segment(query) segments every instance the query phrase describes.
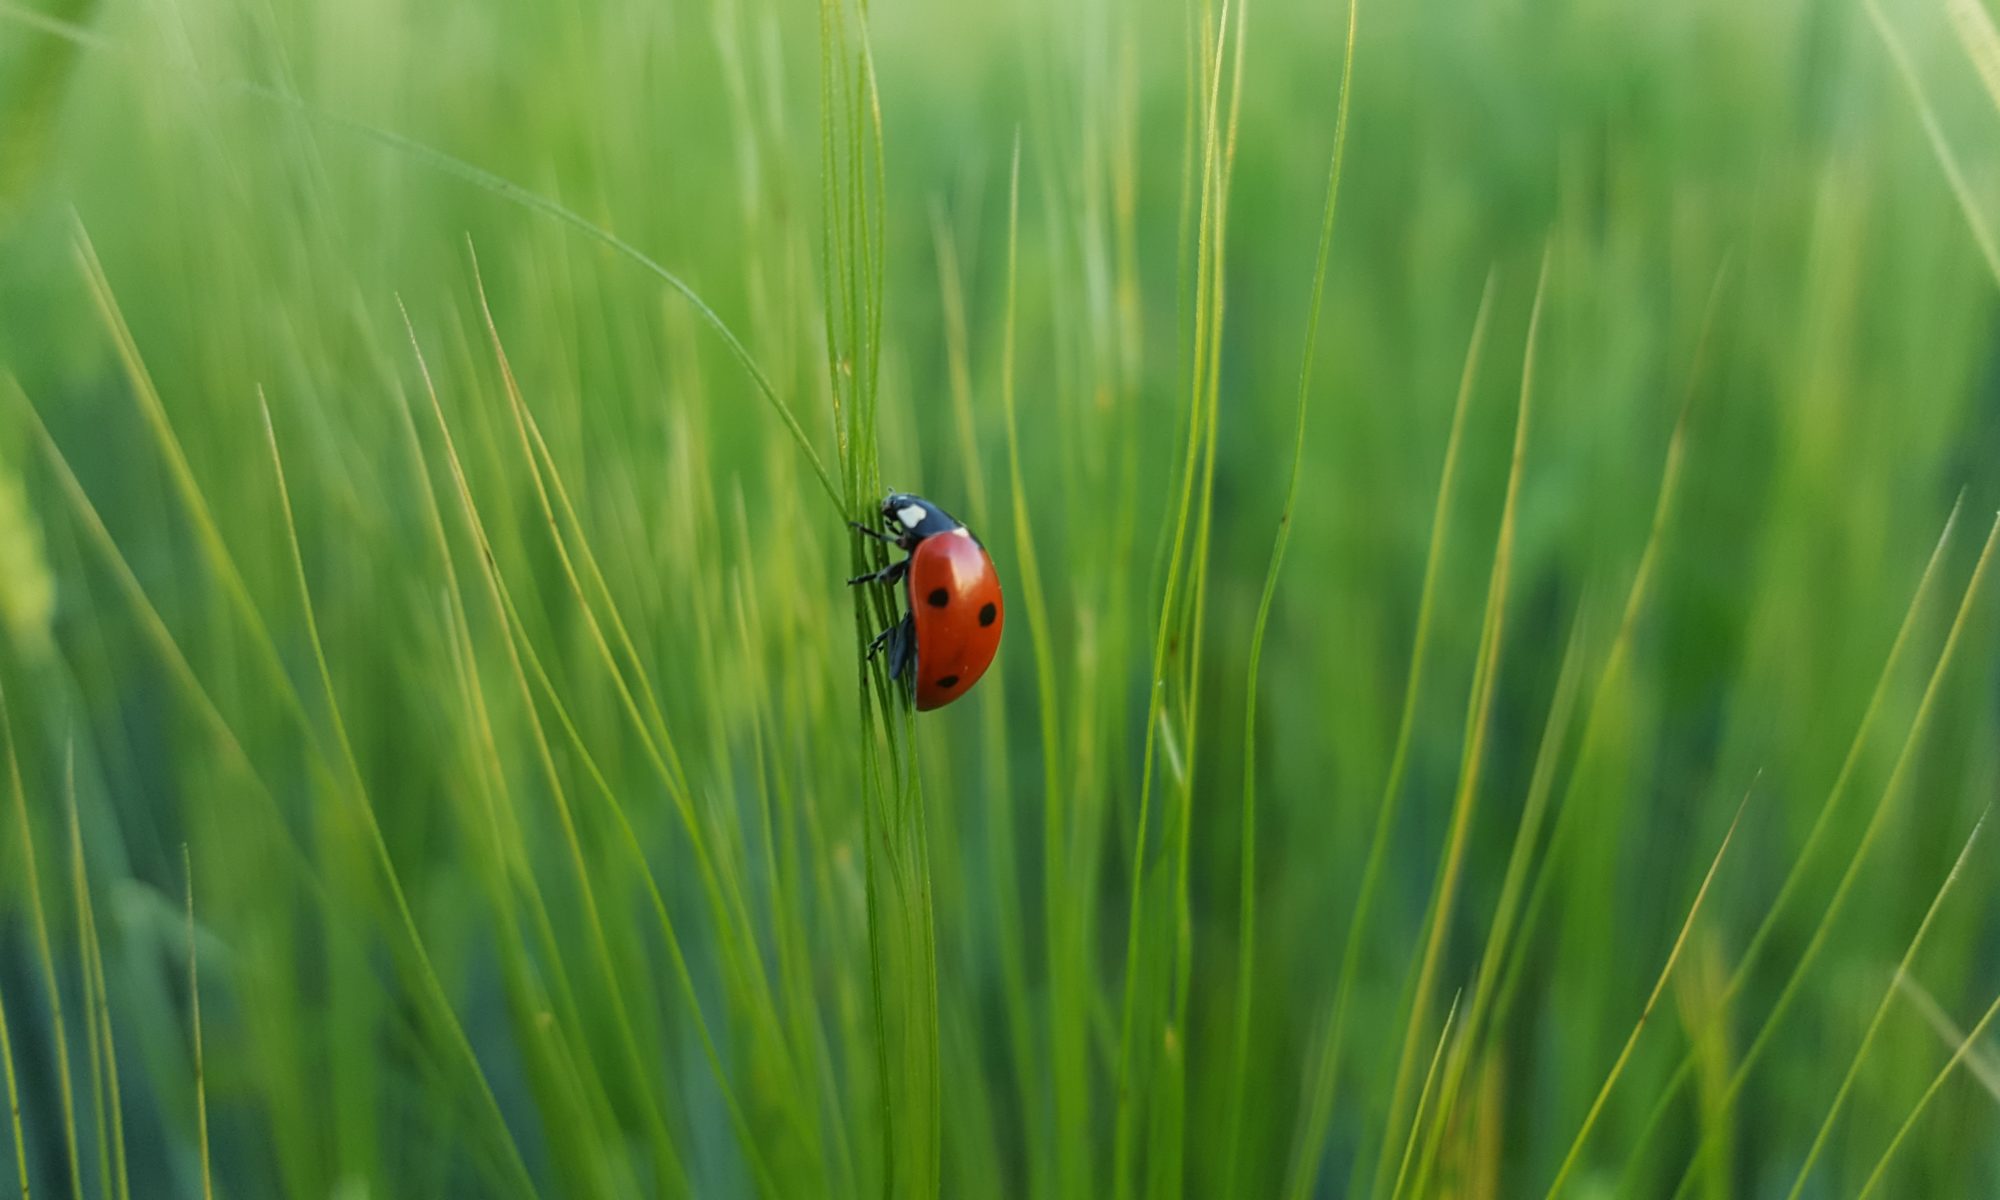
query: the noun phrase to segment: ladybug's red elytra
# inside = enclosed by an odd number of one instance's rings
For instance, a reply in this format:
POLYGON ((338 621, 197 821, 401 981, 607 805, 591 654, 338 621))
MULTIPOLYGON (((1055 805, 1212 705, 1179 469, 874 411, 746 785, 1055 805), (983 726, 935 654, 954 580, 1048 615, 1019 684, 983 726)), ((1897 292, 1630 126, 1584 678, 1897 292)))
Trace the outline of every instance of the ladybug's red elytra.
POLYGON ((937 709, 963 695, 985 673, 996 653, 1004 623, 1004 610, 998 577, 989 554, 967 527, 927 500, 908 493, 890 493, 881 504, 880 519, 894 534, 886 534, 859 523, 850 523, 857 531, 906 550, 908 557, 847 581, 851 584, 905 582, 906 615, 870 643, 869 656, 887 649, 891 676, 912 684, 918 711, 937 709))

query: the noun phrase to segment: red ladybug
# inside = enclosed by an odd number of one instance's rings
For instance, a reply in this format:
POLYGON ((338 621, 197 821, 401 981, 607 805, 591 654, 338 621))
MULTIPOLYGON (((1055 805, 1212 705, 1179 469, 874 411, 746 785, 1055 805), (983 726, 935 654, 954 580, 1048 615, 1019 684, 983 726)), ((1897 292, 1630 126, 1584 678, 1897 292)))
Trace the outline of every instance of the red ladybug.
POLYGON ((880 511, 883 524, 895 531, 893 536, 858 523, 851 523, 858 531, 906 550, 909 556, 876 571, 850 579, 849 584, 906 582, 907 615, 870 643, 869 658, 887 648, 891 676, 914 684, 915 706, 920 711, 934 710, 962 696, 984 674, 996 654, 1005 618, 1000 585, 991 558, 965 525, 922 497, 893 492, 883 500, 880 511))

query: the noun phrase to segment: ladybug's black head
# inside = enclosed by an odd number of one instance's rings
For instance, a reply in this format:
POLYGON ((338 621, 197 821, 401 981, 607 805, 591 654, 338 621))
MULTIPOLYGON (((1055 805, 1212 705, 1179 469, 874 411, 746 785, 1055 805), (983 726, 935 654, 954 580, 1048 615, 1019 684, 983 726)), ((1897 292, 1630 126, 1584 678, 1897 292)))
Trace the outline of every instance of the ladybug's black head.
POLYGON ((906 549, 930 536, 948 532, 961 527, 958 521, 930 502, 913 494, 892 492, 882 501, 881 512, 884 524, 895 532, 898 540, 906 549))

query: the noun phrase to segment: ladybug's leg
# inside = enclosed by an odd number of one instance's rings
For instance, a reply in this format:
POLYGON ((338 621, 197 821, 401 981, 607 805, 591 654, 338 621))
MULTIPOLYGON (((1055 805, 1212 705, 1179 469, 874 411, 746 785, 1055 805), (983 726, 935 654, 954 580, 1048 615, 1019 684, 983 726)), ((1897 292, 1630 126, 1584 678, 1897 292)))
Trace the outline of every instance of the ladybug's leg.
POLYGON ((913 617, 907 614, 885 634, 888 638, 888 669, 891 679, 902 679, 907 683, 912 676, 916 657, 916 641, 913 617))
POLYGON ((910 560, 906 558, 892 563, 877 571, 867 573, 848 579, 847 584, 852 585, 876 582, 893 584, 901 581, 907 572, 910 560))
POLYGON ((849 521, 848 523, 851 528, 865 535, 890 544, 897 544, 896 538, 857 522, 849 521))

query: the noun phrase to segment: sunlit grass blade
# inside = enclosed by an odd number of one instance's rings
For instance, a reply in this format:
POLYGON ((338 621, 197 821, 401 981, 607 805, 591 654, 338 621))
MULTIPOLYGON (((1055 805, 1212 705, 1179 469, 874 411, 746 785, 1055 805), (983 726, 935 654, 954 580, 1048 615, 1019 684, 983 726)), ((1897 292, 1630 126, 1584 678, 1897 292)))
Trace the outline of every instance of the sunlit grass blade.
POLYGON ((1953 1071, 1975 1051, 1978 1043, 2000 1012, 2000 996, 1996 996, 1980 1018, 1960 1041, 1951 1057, 1937 1073, 1893 1135, 1857 1195, 1857 1200, 1862 1200, 1874 1194, 1881 1185, 1889 1165, 1915 1125, 1953 1071))
MULTIPOLYGON (((1735 1100, 1784 1016, 1788 1013, 1808 973, 1825 946, 1833 924, 1843 910, 1871 850, 1900 801, 1951 666, 1963 640, 2000 539, 2000 519, 1995 518, 1888 779, 1848 863, 1793 970, 1730 1077, 1721 1101, 1726 1109, 1735 1100)), ((1683 1195, 1720 1139, 1713 1129, 1701 1140, 1676 1192, 1683 1195)))
POLYGON ((24 1135, 17 1075, 6 1013, 4 987, 0 987, 0 1068, 4 1073, 14 1154, 22 1200, 31 1200, 31 1191, 26 1143, 24 1135))
MULTIPOLYGON (((1473 995, 1457 1051, 1447 1065, 1438 1121, 1440 1129, 1451 1114, 1474 1053, 1489 1037, 1488 1016, 1497 1010, 1504 1013, 1511 999, 1506 989, 1515 952, 1516 922, 1522 919, 1522 905, 1569 732, 1582 676, 1588 603, 1575 618, 1542 733, 1499 894, 1480 957, 1481 969, 1472 984, 1473 995)), ((1698 383, 1702 378, 1727 278, 1726 265, 1717 272, 1708 297, 1682 402, 1668 444, 1662 496, 1656 499, 1650 541, 1657 542, 1672 493, 1670 482, 1678 478, 1698 383)), ((1633 597, 1628 594, 1625 621, 1634 619, 1633 597)), ((1532 903, 1527 914, 1530 923, 1534 915, 1532 903)))
MULTIPOLYGON (((1455 992, 1445 1017, 1419 1092, 1412 1120, 1413 1130, 1424 1127, 1439 1075, 1439 1069, 1446 1056, 1463 991, 1455 992)), ((1406 1141, 1391 1193, 1400 1194, 1407 1178, 1417 1144, 1417 1139, 1413 1136, 1406 1141)))
POLYGON ((1196 348, 1205 359, 1206 378, 1196 378, 1206 411, 1202 475, 1184 606, 1185 681, 1182 688, 1182 718, 1188 737, 1186 782, 1177 794, 1178 817, 1172 835, 1175 869, 1173 889, 1174 958, 1166 1036, 1171 1051, 1165 1056, 1167 1079, 1148 1161, 1149 1193, 1160 1200, 1182 1194, 1186 1187, 1187 1079, 1192 1037, 1188 1016, 1195 952, 1190 880, 1197 796, 1191 784, 1200 772, 1202 740, 1197 736, 1211 575, 1217 462, 1221 454, 1220 435, 1221 386, 1229 267, 1229 209, 1241 120, 1249 0, 1236 0, 1225 124, 1215 192, 1214 242, 1206 349, 1196 348))
POLYGON ((1789 1197, 1796 1200, 1803 1192, 1837 1118, 1895 998, 1897 981, 1907 978, 1909 970, 1949 892, 1960 876, 1991 812, 1990 804, 1975 824, 1956 860, 1935 893, 1879 1001, 1794 1181, 1789 1197))
MULTIPOLYGON (((1948 515, 1917 582, 1836 775, 1784 879, 1744 949, 1723 990, 1721 1003, 1724 1007, 1740 993, 1798 888, 1802 885, 1826 834, 1833 828, 1833 815, 1849 790, 1917 628, 1949 548, 1963 504, 1962 492, 1948 515)), ((1674 1099, 1695 1071, 1698 1048, 1692 1046, 1664 1085, 1635 1142, 1628 1170, 1636 1166, 1652 1136, 1662 1127, 1674 1099)))
POLYGON ((191 857, 187 845, 182 843, 183 868, 186 884, 189 1016, 191 1038, 202 1193, 204 1200, 212 1200, 214 1195, 201 1012, 193 880, 191 857))
MULTIPOLYGON (((776 1004, 755 943, 754 929, 736 872, 716 869, 726 861, 707 845, 705 831, 694 819, 685 771, 640 658, 613 603, 583 529, 523 397, 494 320, 475 253, 472 257, 474 282, 491 348, 498 364, 522 454, 562 570, 599 657, 642 744, 683 815, 698 858, 728 886, 730 910, 715 913, 719 928, 734 929, 725 941, 749 948, 737 960, 749 969, 760 1004, 773 1029, 777 1026, 776 1004), (587 567, 594 578, 648 706, 643 716, 587 595, 549 496, 554 486, 587 567)), ((631 984, 618 982, 584 851, 556 776, 555 765, 537 726, 538 753, 558 804, 599 962, 607 981, 630 1063, 635 1069, 640 1057, 622 991, 631 984)), ((433 404, 466 517, 483 552, 478 560, 504 623, 515 629, 524 644, 527 636, 498 572, 434 392, 433 404)), ((669 1135, 657 1118, 658 1102, 650 1082, 641 1075, 633 1083, 648 1099, 657 1153, 666 1162, 678 1160, 669 1135)), ((782 1036, 767 1040, 788 1075, 797 1076, 790 1045, 782 1036)), ((508 652, 525 705, 532 711, 533 697, 511 641, 508 652)), ((622 824, 626 820, 614 791, 607 786, 601 791, 622 824)), ((801 1122, 801 1132, 816 1143, 816 1123, 801 1122)), ((555 702, 538 663, 537 671, 555 702)))
POLYGON ((89 914, 76 826, 72 809, 66 809, 72 818, 64 825, 70 836, 70 883, 74 905, 75 951, 82 979, 81 1004, 85 1020, 85 1045, 91 1096, 90 1124, 96 1151, 96 1175, 100 1192, 109 1198, 114 1188, 110 1141, 110 1123, 106 1110, 106 1054, 102 1038, 102 1026, 98 1019, 98 982, 92 959, 91 946, 95 936, 89 914))
MULTIPOLYGON (((60 987, 39 874, 33 832, 8 703, 4 691, 0 689, 0 740, 4 740, 8 775, 22 857, 21 888, 26 893, 49 1016, 60 1103, 63 1136, 72 1200, 82 1200, 82 1162, 75 1118, 75 1092, 71 1074, 69 1045, 60 987)), ((25 1161, 23 1157, 23 1192, 26 1196, 25 1161)))
MULTIPOLYGON (((318 742, 318 731, 304 705, 299 689, 287 672, 268 625, 226 541, 213 510, 198 480, 113 292, 93 245, 79 220, 74 233, 76 256, 98 311, 122 363, 134 399, 145 418, 213 575, 221 583, 237 618, 249 635, 274 692, 291 711, 317 756, 326 757, 318 742)), ((360 773, 349 747, 343 744, 343 761, 358 789, 360 773)))
MULTIPOLYGON (((1022 1112, 1032 1112, 1041 1101, 1039 1054, 1031 994, 1015 823, 1004 813, 989 823, 986 837, 1011 1066, 1022 1112)), ((960 466, 973 527, 985 529, 990 510, 975 415, 966 296, 960 255, 941 206, 932 205, 932 243, 937 263, 948 378, 960 466)), ((1088 1103, 1085 1031, 1070 947, 1084 935, 1078 922, 1048 920, 1049 1073, 1058 1077, 1053 1089, 1057 1128, 1077 1126, 1088 1103), (1073 931, 1078 939, 1057 940, 1073 931)), ((997 669, 982 680, 989 699, 982 712, 982 749, 989 780, 998 794, 1012 794, 1005 712, 1006 679, 997 669)), ((1082 1194, 1087 1165, 1078 1145, 1052 1136, 1036 1121, 1022 1133, 1030 1179, 1061 1157, 1056 1167, 1062 1194, 1082 1194)), ((1061 815, 1068 806, 1056 803, 1059 767, 1044 723, 1044 868, 1048 895, 1058 892, 1068 871, 1061 815)), ((1018 241, 1018 176, 1010 176, 1009 262, 1018 241)), ((1017 278, 1007 294, 1007 317, 1003 319, 1003 355, 1011 340, 1017 278)), ((1038 694, 1043 675, 1037 659, 1038 694)), ((1003 387, 1011 381, 1003 365, 1003 387)))
MULTIPOLYGON (((1942 1008, 1934 996, 1910 975, 1898 975, 1894 981, 1917 1008, 1920 1013, 1947 1045, 1956 1047, 1966 1042, 1968 1036, 1942 1008)), ((1991 1051, 1973 1046, 1964 1057, 1965 1066, 1982 1087, 2000 1101, 2000 1058, 1991 1051)))
POLYGON ((592 642, 646 750, 668 785, 683 798, 690 792, 685 770, 642 661, 616 608, 574 508, 525 401, 494 319, 476 254, 468 238, 467 247, 483 321, 501 378, 528 475, 560 564, 592 642), (601 597, 647 706, 643 717, 625 673, 611 647, 583 585, 551 500, 552 488, 560 500, 567 523, 576 536, 578 551, 601 597))
MULTIPOLYGON (((437 1017, 477 1082, 503 1158, 519 1186, 532 1191, 526 1169, 479 1059, 437 974, 367 793, 351 743, 341 733, 339 746, 348 781, 345 787, 336 781, 298 687, 285 668, 268 625, 252 597, 170 421, 112 293, 94 249, 79 226, 76 249, 95 302, 119 352, 136 397, 174 479, 185 510, 195 524, 212 573, 222 582, 238 620, 251 635, 263 669, 306 739, 316 771, 329 791, 349 794, 362 819, 382 875, 396 904, 422 987, 437 1017)), ((314 624, 307 624, 337 730, 339 712, 314 624)), ((65 461, 59 463, 73 497, 89 509, 88 502, 65 461)), ((91 508, 88 513, 103 545, 116 552, 109 535, 91 508)), ((130 592, 143 597, 143 592, 125 567, 122 574, 130 592)), ((43 440, 57 460, 62 456, 43 429, 43 440)), ((304 606, 311 611, 311 594, 304 593, 304 606)))
MULTIPOLYGON (((13 53, 0 92, 0 125, 10 132, 5 142, 0 144, 0 229, 17 221, 32 195, 37 178, 56 146, 64 100, 80 57, 81 44, 62 39, 49 39, 41 44, 13 53)), ((47 7, 68 17, 87 18, 96 6, 95 0, 59 0, 47 7)), ((39 17, 66 27, 73 23, 60 17, 30 12, 29 19, 39 17)))
MULTIPOLYGON (((1006 434, 1009 503, 1015 539, 1023 607, 1033 651, 1038 720, 1041 739, 1044 876, 1044 923, 1050 979, 1063 980, 1071 986, 1049 989, 1050 1070, 1057 1129, 1087 1127, 1091 1119, 1087 1053, 1071 963, 1087 954, 1087 948, 1075 942, 1063 899, 1076 884, 1063 818, 1073 800, 1061 786, 1062 731, 1052 633, 1022 467, 1016 388, 1019 273, 1021 142, 1017 129, 1009 169, 1005 290, 1000 366, 1000 399, 1006 434)), ((1067 1187, 1079 1186, 1088 1168, 1081 1146, 1071 1145, 1057 1153, 1057 1175, 1067 1187)), ((1032 1112, 1031 1079, 1023 1077, 1024 1103, 1032 1112)), ((961 405, 961 424, 969 427, 969 405, 961 405)), ((1009 826, 1008 847, 1012 847, 1011 818, 1003 813, 999 821, 1009 826)), ((1015 876, 1008 875, 999 886, 1011 892, 1015 876)), ((1010 898, 1001 901, 1011 916, 1016 902, 1010 898)))
POLYGON ((1701 1179, 1705 1196, 1712 1200, 1727 1199, 1737 1137, 1727 1096, 1732 1064, 1737 1058, 1722 982, 1723 954, 1719 938, 1705 929, 1698 931, 1690 959, 1673 978, 1680 1023, 1695 1045, 1696 1083, 1690 1120, 1695 1129, 1715 1132, 1717 1152, 1710 1157, 1705 1170, 1690 1173, 1689 1179, 1701 1179))
POLYGON ((2000 31, 1980 0, 1946 0, 1945 9, 1959 37, 1962 47, 1973 64, 1990 98, 2000 109, 2000 31))
POLYGON ((1332 148, 1309 300, 1295 405, 1292 453, 1282 506, 1252 630, 1246 666, 1239 879, 1238 967, 1222 1180, 1228 1189, 1243 1186, 1240 1174, 1242 1128, 1249 1077, 1250 1036, 1256 975, 1257 811, 1256 742, 1260 671, 1268 623, 1289 541, 1303 460, 1311 386, 1346 144, 1359 0, 1349 0, 1332 148))
POLYGON ((535 756, 555 808, 577 884, 594 957, 609 1001, 627 1072, 640 1075, 634 1082, 640 1097, 658 1172, 665 1177, 664 1188, 677 1194, 690 1190, 685 1167, 662 1118, 659 1099, 639 1068, 643 1061, 624 994, 627 985, 618 975, 603 927, 599 900, 571 806, 544 729, 534 709, 534 702, 512 633, 519 620, 501 592, 493 549, 481 525, 441 408, 432 392, 433 407, 463 510, 479 552, 476 557, 499 616, 510 635, 506 641, 509 664, 532 729, 535 756))
MULTIPOLYGON (((864 651, 874 633, 899 617, 889 588, 862 588, 852 594, 859 708, 863 877, 876 1083, 874 1110, 881 1135, 879 1167, 884 1194, 935 1195, 941 1186, 940 1053, 935 919, 928 826, 914 746, 918 728, 906 688, 864 651)), ((860 518, 881 494, 880 400, 888 205, 883 126, 867 5, 859 0, 823 0, 820 5, 821 249, 826 366, 841 466, 843 508, 860 518)), ((847 540, 856 574, 879 565, 880 546, 856 533, 847 540)))
MULTIPOLYGON (((284 91, 244 79, 203 80, 203 84, 289 111, 407 156, 425 166, 574 230, 639 266, 675 292, 722 341, 766 403, 780 419, 830 499, 844 511, 840 495, 803 426, 739 336, 690 284, 618 234, 585 218, 571 208, 497 174, 407 136, 317 108, 284 91)), ((98 52, 109 54, 151 71, 162 65, 151 59, 140 60, 136 54, 78 24, 0 2, 0 17, 98 52)))
POLYGON ((101 1191, 129 1200, 130 1183, 124 1127, 124 1111, 115 1043, 109 1010, 109 998, 95 908, 91 895, 75 789, 75 756, 73 740, 65 747, 64 790, 71 868, 70 882, 75 906, 78 961, 84 977, 83 1003, 87 1025, 101 1191))
POLYGON ((1425 673, 1444 550, 1448 540, 1453 497, 1458 482, 1462 440, 1494 293, 1494 277, 1488 274, 1475 315, 1454 407, 1435 500, 1396 737, 1353 908, 1348 921, 1330 1008, 1317 1059, 1303 1076, 1305 1092, 1285 1194, 1288 1200, 1305 1200, 1315 1188, 1336 1101, 1340 1054, 1365 936, 1399 812, 1416 724, 1420 685, 1425 673))
MULTIPOLYGON (((369 843, 397 911, 423 994, 448 1038, 476 1083, 505 1169, 513 1175, 512 1184, 528 1195, 535 1190, 483 1067, 446 992, 418 926, 385 839, 367 795, 360 768, 349 743, 342 742, 342 756, 349 779, 345 786, 326 779, 330 791, 349 795, 369 837, 369 843)), ((176 471, 189 513, 213 534, 205 542, 214 572, 224 578, 238 616, 255 635, 273 680, 297 718, 323 777, 330 773, 312 730, 312 723, 296 687, 282 665, 271 636, 214 524, 208 504, 190 470, 176 471)), ((133 348, 127 365, 154 421, 155 432, 169 458, 186 466, 177 442, 133 348)), ((130 342, 86 242, 83 248, 105 316, 122 343, 130 342)), ((315 625, 308 625, 332 713, 338 713, 315 625)), ((302 590, 302 603, 308 613, 313 609, 310 593, 302 590)))
MULTIPOLYGON (((59 446, 28 399, 9 378, 9 390, 38 440, 63 492, 116 581, 146 635, 177 685, 187 694, 231 766, 253 785, 267 805, 276 813, 276 801, 228 720, 224 717, 118 547, 59 446)), ((317 882, 309 860, 279 815, 274 823, 288 834, 283 843, 308 882, 317 882)))
POLYGON ((1675 512, 1685 466, 1687 431, 1727 279, 1727 263, 1718 269, 1711 286, 1685 392, 1666 451, 1645 544, 1628 586, 1617 629, 1587 705, 1577 752, 1543 855, 1500 974, 1491 1020, 1495 1026, 1506 1021, 1522 981, 1528 952, 1543 906, 1558 874, 1555 868, 1581 808, 1578 803, 1584 772, 1604 736, 1608 697, 1629 668, 1638 622, 1653 594, 1664 537, 1675 512))
POLYGON ((1442 1105, 1446 1114, 1454 1104, 1475 1051, 1486 1036, 1485 1017, 1497 993, 1493 975, 1505 957, 1539 841, 1541 830, 1580 694, 1585 662, 1590 610, 1586 604, 1574 617, 1536 748, 1534 764, 1485 945, 1480 956, 1481 970, 1472 983, 1473 1001, 1462 1027, 1460 1046, 1448 1062, 1442 1105))
MULTIPOLYGON (((702 1010, 680 938, 671 919, 662 892, 617 793, 600 770, 526 634, 510 593, 495 565, 492 546, 476 506, 422 349, 411 326, 409 334, 461 509, 496 616, 505 634, 510 668, 530 718, 539 763, 558 806, 573 863, 582 881, 589 875, 547 741, 535 709, 529 674, 550 706, 590 776, 644 882, 699 1037, 739 1137, 740 1146, 764 1186, 775 1189, 775 1183, 737 1098, 702 1010)), ((726 901, 718 874, 706 853, 699 824, 685 795, 677 806, 694 850, 699 875, 725 950, 739 976, 756 980, 751 1019, 769 1030, 774 1007, 761 972, 751 973, 736 957, 749 929, 734 925, 740 910, 726 901)), ((662 1127, 655 1131, 675 1175, 684 1175, 670 1137, 662 1127)), ((607 948, 602 947, 601 917, 595 937, 600 966, 617 987, 607 948)), ((653 761, 672 794, 663 761, 653 761)), ((449 558, 448 547, 440 545, 439 554, 449 558)), ((412 444, 421 469, 421 452, 412 444)), ((443 538, 441 527, 434 530, 434 537, 443 538)))
MULTIPOLYGON (((223 747, 226 756, 258 793, 271 814, 278 844, 296 861, 300 877, 317 892, 324 889, 318 874, 277 806, 277 802, 226 719, 218 709, 121 552, 61 452, 24 398, 22 402, 71 502, 117 578, 149 638, 223 747)), ((524 1194, 533 1194, 534 1187, 471 1044, 450 1005, 423 941, 373 811, 362 796, 356 806, 370 839, 370 848, 383 874, 417 968, 421 990, 466 1068, 478 1078, 485 1113, 494 1128, 503 1171, 512 1175, 514 1185, 524 1194)), ((330 793, 341 794, 344 790, 322 757, 310 756, 317 780, 330 793)), ((290 693, 291 711, 304 720, 305 711, 295 692, 290 693)))
MULTIPOLYGON (((556 1030, 580 1028, 583 1023, 564 953, 542 892, 534 878, 526 837, 507 779, 492 709, 486 698, 462 592, 435 495, 407 403, 396 408, 423 499, 422 516, 446 584, 443 617, 452 670, 470 726, 468 756, 479 785, 492 856, 485 873, 496 913, 508 935, 500 943, 511 989, 529 996, 537 1012, 553 1008, 564 1023, 556 1030), (527 962, 515 890, 526 900, 529 923, 543 957, 539 980, 527 962)), ((583 1110, 595 1108, 609 1122, 608 1101, 595 1078, 585 1078, 589 1063, 578 1062, 559 1037, 537 1038, 532 1045, 539 1068, 560 1081, 544 1094, 544 1121, 561 1126, 582 1119, 583 1110)), ((571 1163, 575 1174, 597 1174, 599 1165, 571 1163)), ((594 1141, 582 1147, 583 1154, 595 1154, 594 1141)))
POLYGON ((1752 792, 1746 792, 1690 904, 1687 914, 1664 963, 1631 1031, 1614 1060, 1548 1190, 1550 1200, 1558 1195, 1580 1159, 1581 1153, 1610 1094, 1621 1076, 1671 977, 1713 881, 1739 825, 1752 792))
MULTIPOLYGON (((1876 0, 1862 0, 1862 6, 1890 57, 1899 78, 1909 92, 1922 128, 1977 246, 1994 280, 2000 283, 2000 247, 1946 135, 1908 51, 1876 0)), ((1961 19, 1958 23, 1960 35, 1978 63, 1992 52, 1984 36, 1992 34, 1990 23, 1984 28, 1961 19)))
MULTIPOLYGON (((1222 230, 1218 220, 1227 179, 1221 163, 1223 66, 1231 25, 1232 0, 1223 0, 1211 34, 1204 30, 1204 45, 1212 46, 1200 83, 1203 110, 1200 157, 1201 197, 1196 232, 1196 271, 1187 435, 1169 527, 1172 533, 1147 685, 1149 695, 1140 772, 1140 801, 1133 841, 1123 988, 1113 1087, 1117 1098, 1113 1148, 1112 1194, 1120 1200, 1131 1195, 1140 1124, 1153 1097, 1156 1039, 1139 1014, 1142 990, 1156 997, 1142 958, 1149 935, 1157 936, 1149 923, 1146 901, 1157 731, 1168 721, 1168 653, 1184 621, 1183 586, 1192 573, 1189 540, 1202 453, 1212 431, 1203 418, 1208 406, 1211 352, 1219 349, 1220 287, 1216 277, 1222 230)), ((1162 837, 1161 858, 1176 853, 1171 837, 1162 837)), ((1186 785, 1182 784, 1183 805, 1192 801, 1186 785)), ((1178 940, 1179 930, 1168 930, 1168 937, 1178 940)))
MULTIPOLYGON (((1535 375, 1552 252, 1545 248, 1529 318, 1515 421, 1512 452, 1489 579, 1452 809, 1428 906, 1427 933, 1417 972, 1395 1084, 1391 1094, 1387 1132, 1392 1138, 1404 1118, 1406 1080, 1421 1029, 1428 1023, 1431 992, 1451 927, 1485 760, 1505 632, 1505 620, 1520 496, 1536 381, 1535 375)), ((1425 1144, 1413 1185, 1417 1195, 1425 1194, 1443 1132, 1441 1122, 1428 1138, 1421 1117, 1413 1114, 1409 1132, 1410 1145, 1425 1144)), ((1388 1182, 1386 1152, 1379 1161, 1375 1192, 1388 1182)), ((1401 1192, 1399 1180, 1390 1194, 1401 1192)))

